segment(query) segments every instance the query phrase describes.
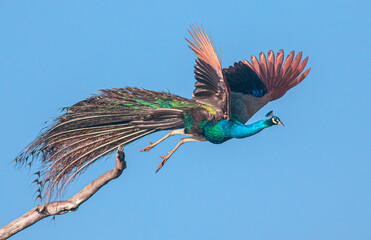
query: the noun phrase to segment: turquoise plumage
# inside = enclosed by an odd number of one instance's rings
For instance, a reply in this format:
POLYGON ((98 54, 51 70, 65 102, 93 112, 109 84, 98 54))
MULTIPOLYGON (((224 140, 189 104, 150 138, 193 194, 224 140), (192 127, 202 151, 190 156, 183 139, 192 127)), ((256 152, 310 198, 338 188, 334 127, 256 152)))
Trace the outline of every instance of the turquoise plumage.
POLYGON ((264 129, 272 126, 277 124, 273 123, 272 119, 278 119, 278 117, 274 117, 267 119, 258 121, 252 124, 245 125, 237 121, 233 121, 224 119, 220 120, 214 124, 212 121, 206 121, 202 123, 201 122, 203 131, 201 133, 206 139, 208 141, 215 144, 220 144, 224 142, 233 138, 239 139, 249 137, 256 134, 260 132, 264 129))
POLYGON ((173 94, 129 87, 109 90, 101 90, 101 94, 93 96, 70 107, 66 108, 66 112, 56 119, 51 127, 47 129, 26 148, 16 159, 18 163, 31 165, 35 159, 41 159, 41 167, 38 173, 39 197, 44 193, 48 197, 63 190, 65 186, 83 172, 98 159, 114 151, 119 145, 126 145, 149 134, 163 130, 172 130, 164 136, 140 151, 148 151, 167 138, 177 134, 186 136, 165 156, 163 156, 156 172, 160 169, 174 152, 184 143, 195 141, 208 141, 215 144, 219 144, 233 138, 245 138, 258 133, 264 129, 276 125, 283 125, 279 118, 269 115, 267 119, 261 120, 249 125, 244 125, 256 112, 269 102, 280 98, 290 89, 298 84, 308 75, 310 68, 304 71, 308 58, 301 61, 302 53, 297 54, 293 51, 284 59, 283 49, 275 55, 272 50, 268 52, 267 59, 264 53, 259 53, 259 61, 255 56, 251 56, 251 62, 244 60, 236 63, 232 66, 223 69, 213 43, 202 28, 191 26, 194 33, 190 32, 194 42, 187 39, 189 46, 197 56, 195 68, 195 88, 191 99, 184 98, 173 94))

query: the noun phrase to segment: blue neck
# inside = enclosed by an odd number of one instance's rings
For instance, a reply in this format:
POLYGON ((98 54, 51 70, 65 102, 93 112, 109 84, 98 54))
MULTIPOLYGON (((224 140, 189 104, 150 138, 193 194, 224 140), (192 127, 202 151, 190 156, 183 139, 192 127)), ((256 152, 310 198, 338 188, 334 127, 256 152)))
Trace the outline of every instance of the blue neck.
POLYGON ((230 137, 235 138, 243 138, 251 136, 258 133, 264 129, 268 127, 272 126, 270 119, 264 119, 266 120, 261 120, 256 122, 252 124, 246 125, 236 122, 233 125, 230 129, 230 137))

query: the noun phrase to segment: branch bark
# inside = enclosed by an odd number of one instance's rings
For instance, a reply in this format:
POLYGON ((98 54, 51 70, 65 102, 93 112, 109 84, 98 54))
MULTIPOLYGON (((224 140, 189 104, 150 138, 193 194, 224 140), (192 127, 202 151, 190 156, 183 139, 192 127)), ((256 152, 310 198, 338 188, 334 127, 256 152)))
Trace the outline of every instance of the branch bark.
POLYGON ((126 167, 125 155, 124 155, 122 146, 120 146, 117 151, 116 158, 116 162, 114 168, 98 178, 86 186, 76 194, 64 201, 56 201, 39 205, 35 207, 26 213, 22 216, 16 219, 4 227, 0 228, 0 240, 6 239, 12 236, 18 232, 49 216, 61 215, 65 214, 69 212, 73 212, 77 211, 79 206, 89 199, 92 196, 102 187, 112 180, 118 178, 126 167))

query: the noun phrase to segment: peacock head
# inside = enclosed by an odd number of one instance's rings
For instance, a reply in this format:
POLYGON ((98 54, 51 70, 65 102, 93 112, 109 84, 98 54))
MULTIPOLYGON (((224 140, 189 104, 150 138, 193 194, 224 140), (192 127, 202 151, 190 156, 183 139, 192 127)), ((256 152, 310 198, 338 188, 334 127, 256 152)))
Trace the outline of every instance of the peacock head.
POLYGON ((267 117, 269 117, 269 120, 268 118, 269 123, 273 126, 274 125, 279 125, 284 126, 284 125, 278 117, 273 115, 273 111, 271 111, 267 113, 266 116, 267 117))

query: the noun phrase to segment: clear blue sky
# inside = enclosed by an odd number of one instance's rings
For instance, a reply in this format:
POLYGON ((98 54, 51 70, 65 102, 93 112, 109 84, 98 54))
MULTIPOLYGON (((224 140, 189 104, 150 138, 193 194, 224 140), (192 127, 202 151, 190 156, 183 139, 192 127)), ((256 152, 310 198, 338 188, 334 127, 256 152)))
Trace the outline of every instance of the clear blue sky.
MULTIPOLYGON (((125 149, 128 168, 121 177, 103 188, 76 212, 43 221, 16 235, 14 239, 250 239, 310 240, 315 239, 371 239, 371 159, 370 122, 371 118, 370 31, 370 1, 243 1, 95 1, 65 1, 58 3, 47 1, 3 1, 0 5, 0 103, 1 107, 0 226, 4 225, 34 207, 35 190, 31 185, 33 169, 16 169, 10 161, 39 133, 45 121, 57 116, 61 107, 71 105, 104 88, 136 86, 154 90, 167 90, 185 97, 191 97, 194 82, 193 71, 195 56, 186 46, 187 29, 190 24, 200 23, 211 33, 216 44, 221 44, 223 68, 263 51, 284 49, 287 54, 291 50, 302 51, 310 57, 308 66, 313 68, 305 81, 290 91, 281 99, 270 104, 255 115, 251 122, 262 119, 267 111, 273 109, 287 127, 270 128, 251 138, 230 141, 220 145, 205 143, 188 143, 178 150, 158 174, 154 173, 162 155, 170 150, 180 138, 168 140, 147 154, 138 150, 165 133, 158 133, 136 142, 125 149)), ((113 167, 114 158, 100 161, 87 171, 69 189, 66 196, 70 196, 86 184, 113 167)))

